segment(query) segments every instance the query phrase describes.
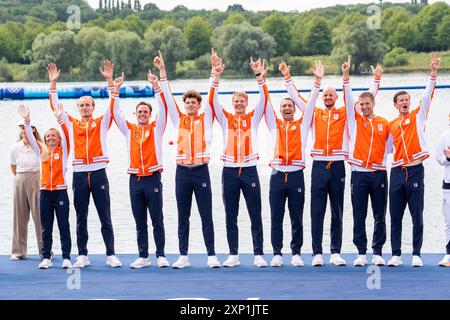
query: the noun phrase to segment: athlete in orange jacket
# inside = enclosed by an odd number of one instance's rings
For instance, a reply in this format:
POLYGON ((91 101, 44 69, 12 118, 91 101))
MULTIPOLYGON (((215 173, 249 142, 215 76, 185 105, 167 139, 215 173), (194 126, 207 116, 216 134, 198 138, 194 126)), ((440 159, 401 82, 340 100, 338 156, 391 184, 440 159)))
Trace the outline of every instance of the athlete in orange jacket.
POLYGON ((138 269, 152 265, 148 253, 148 240, 147 209, 150 213, 153 227, 153 233, 156 250, 157 263, 160 268, 168 267, 169 263, 165 257, 164 249, 165 245, 165 234, 163 218, 163 187, 161 181, 161 173, 163 169, 162 160, 162 147, 163 135, 166 127, 167 109, 160 90, 157 77, 149 71, 148 79, 154 89, 158 107, 156 120, 150 122, 152 108, 150 104, 145 102, 139 102, 136 107, 136 117, 137 123, 133 123, 126 120, 119 107, 119 98, 120 88, 123 83, 123 75, 114 81, 114 93, 115 97, 114 112, 114 119, 119 129, 126 138, 128 159, 129 187, 132 211, 136 225, 139 256, 129 267, 138 269))
MULTIPOLYGON (((71 148, 73 171, 73 180, 74 204, 77 216, 77 242, 79 255, 73 266, 82 268, 89 265, 87 245, 88 237, 87 221, 89 202, 91 192, 101 223, 101 230, 106 249, 107 260, 106 265, 113 267, 122 267, 120 260, 115 256, 113 227, 111 220, 109 186, 107 175, 105 170, 109 161, 106 142, 108 132, 113 120, 113 113, 114 97, 111 93, 109 105, 102 116, 94 119, 93 114, 96 104, 90 95, 79 98, 77 105, 82 119, 77 119, 65 113, 62 114, 62 120, 68 128, 71 148)), ((59 78, 60 72, 55 64, 49 64, 47 68, 50 82, 50 106, 54 109, 58 104, 58 96, 56 88, 56 83, 59 78)), ((113 84, 113 64, 105 59, 101 73, 108 82, 108 89, 112 92, 113 84)))
POLYGON ((221 158, 224 162, 222 177, 222 192, 226 215, 227 238, 230 252, 223 266, 232 267, 240 265, 238 253, 238 229, 237 222, 240 193, 242 189, 250 216, 254 256, 254 265, 258 267, 264 267, 268 264, 263 258, 263 232, 261 212, 261 195, 260 184, 256 165, 258 157, 257 138, 257 130, 264 113, 269 96, 263 75, 265 71, 264 62, 259 59, 254 62, 251 58, 251 67, 258 83, 260 94, 260 101, 252 112, 245 112, 248 105, 248 95, 243 92, 237 92, 233 94, 232 101, 235 113, 230 113, 223 108, 218 99, 219 79, 224 70, 224 65, 213 49, 211 62, 214 80, 210 88, 209 104, 222 128, 223 138, 223 152, 221 158))
POLYGON ((305 111, 299 119, 294 119, 295 105, 291 98, 286 98, 281 101, 280 110, 282 118, 278 118, 269 99, 265 114, 266 123, 271 133, 274 149, 274 155, 269 164, 273 169, 270 181, 270 187, 269 196, 271 212, 271 239, 274 256, 270 266, 279 267, 283 264, 282 254, 283 240, 283 222, 287 198, 291 225, 292 240, 290 244, 292 255, 291 264, 296 267, 304 265, 301 255, 301 248, 303 244, 303 212, 305 196, 305 188, 303 170, 305 166, 305 152, 308 134, 311 124, 315 104, 319 93, 321 80, 324 73, 324 68, 320 61, 316 61, 316 68, 312 70, 315 76, 315 81, 305 111))
POLYGON ((164 99, 167 104, 169 116, 175 129, 178 133, 177 150, 177 164, 175 184, 178 214, 178 233, 180 257, 171 267, 178 269, 191 266, 188 258, 189 236, 189 220, 191 212, 192 196, 194 192, 201 219, 203 236, 208 255, 207 266, 211 268, 217 268, 221 265, 215 254, 214 228, 212 214, 212 199, 211 184, 208 166, 210 157, 209 153, 212 135, 213 115, 211 110, 206 105, 203 112, 199 114, 202 98, 196 90, 189 90, 184 93, 183 97, 186 113, 181 111, 172 95, 168 81, 164 61, 160 51, 159 56, 154 59, 154 64, 160 71, 160 84, 164 99))
POLYGON ((70 147, 67 127, 61 119, 62 111, 62 105, 55 106, 55 114, 63 132, 62 136, 56 128, 50 128, 44 135, 45 146, 37 141, 33 133, 30 121, 30 109, 24 105, 20 105, 19 112, 24 118, 25 130, 32 149, 41 160, 40 199, 40 213, 42 228, 42 234, 43 244, 42 253, 43 259, 39 266, 40 269, 46 269, 53 266, 51 249, 53 240, 52 239, 53 225, 55 214, 57 219, 61 242, 62 256, 63 259, 62 268, 72 268, 70 260, 71 244, 69 218, 69 199, 67 193, 67 185, 65 176, 67 168, 67 161, 70 147))
POLYGON ((401 253, 402 220, 407 203, 412 217, 413 225, 413 253, 412 266, 417 267, 423 266, 420 254, 423 238, 424 179, 424 170, 422 161, 429 157, 425 137, 425 125, 434 92, 438 70, 440 66, 440 60, 435 53, 432 53, 430 79, 427 84, 426 89, 418 107, 410 112, 410 95, 405 91, 396 92, 393 99, 394 103, 399 112, 399 117, 389 123, 390 137, 393 142, 394 150, 394 156, 390 178, 389 201, 391 220, 391 243, 393 256, 387 264, 394 267, 402 265, 401 253))
MULTIPOLYGON (((355 103, 350 83, 349 73, 350 69, 350 56, 349 60, 342 65, 344 97, 350 142, 349 162, 351 166, 351 196, 353 211, 353 241, 358 250, 358 255, 353 264, 357 266, 364 266, 367 262, 366 256, 367 246, 367 241, 365 221, 367 216, 368 199, 370 195, 374 219, 373 244, 372 243, 373 255, 372 263, 379 266, 386 264, 382 256, 382 248, 386 240, 386 230, 385 217, 386 213, 388 184, 386 168, 386 158, 391 149, 391 144, 387 143, 389 131, 387 120, 374 114, 375 98, 371 92, 362 92, 355 103)), ((383 71, 382 66, 378 65, 373 71, 379 81, 383 71)))
MULTIPOLYGON (((330 263, 337 265, 346 265, 346 261, 340 256, 342 241, 342 231, 344 191, 345 187, 345 161, 348 156, 348 139, 346 112, 345 107, 336 108, 335 104, 338 97, 335 88, 329 87, 323 91, 322 98, 325 108, 315 107, 311 130, 314 143, 310 154, 314 158, 311 175, 311 228, 313 253, 314 257, 312 261, 312 266, 322 266, 324 262, 322 254, 323 223, 327 205, 327 196, 330 196, 331 216, 331 254, 330 263)), ((286 65, 281 65, 281 71, 284 75, 289 97, 295 101, 297 106, 303 111, 306 105, 306 100, 302 98, 295 86, 290 74, 290 67, 286 65)), ((376 94, 379 82, 375 77, 370 90, 372 93, 376 94)))

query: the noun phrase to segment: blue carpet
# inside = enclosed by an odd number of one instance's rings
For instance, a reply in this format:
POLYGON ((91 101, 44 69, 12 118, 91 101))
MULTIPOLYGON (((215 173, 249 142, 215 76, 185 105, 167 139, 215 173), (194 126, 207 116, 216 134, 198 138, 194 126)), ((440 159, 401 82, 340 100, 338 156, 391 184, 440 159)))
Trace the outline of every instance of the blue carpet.
MULTIPOLYGON (((327 264, 323 267, 310 267, 312 257, 308 254, 304 254, 305 267, 294 268, 290 264, 290 255, 284 255, 284 266, 280 268, 257 268, 252 265, 253 256, 249 254, 241 254, 241 266, 233 268, 210 269, 206 267, 206 254, 190 254, 191 267, 180 270, 156 268, 154 256, 151 267, 138 270, 129 269, 129 265, 137 256, 129 254, 118 255, 125 267, 112 269, 105 265, 105 255, 90 255, 91 266, 75 271, 61 269, 61 257, 54 257, 53 268, 40 271, 37 267, 40 261, 39 257, 33 256, 21 261, 10 261, 8 256, 0 256, 0 299, 23 299, 27 300, 66 299, 148 299, 156 300, 169 299, 200 299, 243 300, 251 298, 266 300, 294 300, 298 299, 319 300, 337 299, 354 300, 412 299, 417 300, 450 299, 450 269, 436 266, 442 255, 426 253, 422 256, 425 266, 421 268, 411 268, 411 255, 403 255, 404 266, 397 268, 380 267, 374 273, 370 272, 369 266, 358 268, 352 266, 338 267, 327 264)), ((351 264, 356 255, 344 253, 343 257, 351 264)), ((176 260, 177 255, 167 255, 171 263, 176 260)), ((218 255, 221 261, 225 261, 226 255, 218 255)), ((269 263, 272 256, 265 256, 269 263)), ((325 255, 326 263, 330 256, 325 255)), ((72 262, 76 261, 73 255, 72 262)))

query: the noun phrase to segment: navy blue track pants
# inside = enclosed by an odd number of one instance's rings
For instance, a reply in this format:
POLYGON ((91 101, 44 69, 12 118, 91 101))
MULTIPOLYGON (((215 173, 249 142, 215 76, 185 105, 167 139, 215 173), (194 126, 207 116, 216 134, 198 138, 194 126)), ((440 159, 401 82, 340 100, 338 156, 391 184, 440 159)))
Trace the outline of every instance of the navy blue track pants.
POLYGON ((303 227, 302 223, 305 198, 304 193, 304 175, 302 170, 287 173, 279 171, 273 170, 270 180, 270 185, 269 198, 271 210, 271 239, 274 255, 282 255, 283 239, 283 222, 285 211, 286 200, 288 200, 288 206, 291 223, 291 233, 292 237, 290 245, 291 251, 293 255, 301 253, 301 248, 303 244, 303 227))
POLYGON ((194 192, 202 224, 202 230, 204 241, 207 251, 208 256, 215 255, 214 230, 212 215, 212 197, 210 177, 207 163, 196 167, 190 168, 177 165, 176 172, 176 196, 178 212, 178 228, 179 250, 181 255, 188 255, 189 240, 190 218, 192 202, 192 195, 194 192))
POLYGON ((164 256, 165 238, 165 233, 163 217, 163 189, 161 181, 161 172, 154 172, 153 175, 140 177, 135 175, 130 175, 129 183, 130 197, 132 210, 136 225, 138 250, 139 252, 139 257, 148 258, 149 254, 147 215, 147 210, 149 211, 153 228, 153 235, 156 248, 156 257, 164 256))
POLYGON ((43 243, 42 254, 44 259, 50 259, 53 240, 52 237, 54 218, 56 214, 58 228, 60 233, 61 246, 63 259, 70 259, 71 247, 71 241, 69 221, 69 213, 70 209, 69 204, 69 200, 67 190, 56 190, 56 191, 40 190, 40 213, 42 228, 42 235, 43 243))
POLYGON ((238 255, 238 226, 237 221, 239 210, 240 193, 242 189, 251 223, 251 229, 254 255, 263 255, 263 231, 261 211, 261 191, 258 173, 255 166, 238 168, 224 167, 222 174, 222 195, 225 208, 226 218, 227 237, 229 248, 229 255, 238 255))
POLYGON ((113 228, 111 220, 109 184, 105 168, 90 172, 73 172, 73 183, 72 187, 74 195, 74 206, 76 211, 77 221, 77 242, 79 255, 88 255, 87 247, 88 235, 87 221, 90 196, 91 192, 101 224, 101 231, 106 249, 106 255, 110 256, 115 254, 114 249, 114 237, 113 228))
POLYGON ((390 176, 389 203, 391 222, 391 238, 392 254, 399 256, 401 255, 402 220, 407 204, 411 214, 413 226, 413 255, 420 255, 423 239, 423 220, 424 198, 424 168, 422 164, 413 166, 392 168, 390 176))
POLYGON ((367 239, 365 222, 367 217, 368 205, 368 200, 370 196, 374 220, 374 228, 372 244, 373 255, 382 255, 382 248, 386 241, 386 225, 385 220, 387 204, 388 184, 387 175, 387 171, 362 172, 356 171, 352 171, 351 176, 351 196, 353 211, 353 218, 354 222, 353 231, 353 242, 357 248, 360 255, 365 255, 367 251, 367 239))
POLYGON ((331 253, 340 253, 342 244, 343 212, 343 206, 345 183, 345 166, 344 161, 313 161, 311 180, 311 218, 312 246, 314 255, 323 253, 322 246, 324 220, 327 204, 327 198, 329 195, 331 208, 331 226, 330 230, 331 238, 331 253))

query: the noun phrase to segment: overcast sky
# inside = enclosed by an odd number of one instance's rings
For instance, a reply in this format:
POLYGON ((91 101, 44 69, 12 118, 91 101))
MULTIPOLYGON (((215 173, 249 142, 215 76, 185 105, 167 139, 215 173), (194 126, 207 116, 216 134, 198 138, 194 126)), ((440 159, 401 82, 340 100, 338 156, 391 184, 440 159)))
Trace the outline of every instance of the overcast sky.
MULTIPOLYGON (((237 0, 183 0, 158 0, 154 1, 146 0, 141 0, 142 6, 147 3, 151 2, 156 4, 161 10, 171 10, 177 5, 183 5, 190 9, 218 9, 224 11, 230 4, 241 4, 245 9, 254 11, 267 10, 289 11, 293 10, 304 11, 314 8, 332 6, 338 4, 342 5, 364 3, 379 3, 379 0, 344 0, 340 1, 324 0, 271 0, 247 0, 243 1, 237 0)), ((91 6, 98 7, 99 0, 88 0, 91 6)), ((400 3, 411 2, 407 0, 390 0, 389 2, 400 3)), ((438 0, 429 0, 430 4, 440 1, 438 0)), ((444 2, 450 3, 450 0, 445 0, 444 2)), ((129 1, 125 0, 126 4, 129 1)), ((388 2, 385 0, 382 2, 388 2)))

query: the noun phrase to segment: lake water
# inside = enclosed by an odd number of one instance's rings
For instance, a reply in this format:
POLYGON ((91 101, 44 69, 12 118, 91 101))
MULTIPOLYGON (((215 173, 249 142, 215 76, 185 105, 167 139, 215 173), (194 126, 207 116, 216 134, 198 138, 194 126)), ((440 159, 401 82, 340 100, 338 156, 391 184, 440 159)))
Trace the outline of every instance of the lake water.
MULTIPOLYGON (((441 211, 442 193, 441 189, 443 170, 434 159, 438 139, 440 134, 448 129, 448 114, 450 110, 450 89, 438 89, 435 93, 427 124, 427 140, 431 157, 425 161, 425 184, 424 237, 423 252, 442 252, 444 248, 444 223, 441 211)), ((128 190, 127 160, 125 139, 113 123, 108 138, 109 155, 111 160, 107 168, 110 184, 112 218, 115 234, 116 253, 137 253, 135 225, 131 211, 128 190)), ((12 189, 13 181, 9 163, 9 147, 17 140, 19 132, 17 124, 20 117, 16 110, 21 101, 0 101, 3 123, 0 130, 0 174, 2 183, 0 185, 0 254, 10 254, 12 234, 12 189)), ((176 133, 169 120, 164 140, 164 170, 162 177, 164 188, 164 214, 166 233, 166 253, 178 253, 177 224, 177 216, 175 194, 175 163, 176 145, 169 145, 169 141, 176 141, 176 133)), ((225 215, 221 192, 221 181, 222 163, 219 158, 222 147, 221 127, 215 122, 213 131, 212 158, 209 166, 212 181, 213 203, 213 212, 216 240, 216 252, 221 253, 228 253, 225 223, 225 215)), ((261 182, 264 236, 264 249, 266 254, 272 254, 270 239, 269 181, 271 170, 268 165, 272 150, 269 143, 269 132, 263 120, 259 129, 260 158, 258 168, 261 182)), ((350 171, 347 165, 347 173, 344 212, 343 252, 357 252, 351 240, 353 223, 350 198, 350 171)), ((49 109, 48 100, 30 100, 25 102, 31 109, 33 119, 41 133, 56 123, 49 109)), ((88 248, 90 253, 105 253, 104 245, 101 237, 99 220, 92 199, 89 214, 89 239, 88 248)), ((301 252, 307 253, 311 252, 310 215, 310 170, 312 159, 308 157, 305 171, 306 195, 304 214, 304 245, 301 252)), ((239 223, 239 238, 240 252, 252 252, 250 224, 244 201, 241 196, 239 223)), ((425 85, 429 75, 420 73, 401 75, 384 75, 381 86, 425 85)), ((199 216, 194 199, 191 218, 190 253, 205 253, 199 216)), ((377 97, 375 113, 391 120, 398 114, 392 103, 393 91, 380 91, 377 97)), ((171 82, 172 89, 177 92, 193 88, 203 92, 208 90, 208 80, 181 80, 171 82)), ((257 90, 256 82, 252 79, 244 80, 224 80, 221 84, 220 90, 257 90)), ((404 252, 410 252, 412 228, 409 212, 404 216, 403 247, 404 252)), ((121 107, 128 120, 134 121, 133 111, 136 104, 143 99, 121 99, 121 107)), ((324 253, 329 252, 329 243, 330 213, 328 208, 324 226, 324 253)), ((77 254, 75 228, 76 224, 75 211, 71 206, 70 219, 73 246, 72 253, 77 254)), ((284 223, 284 252, 289 253, 290 229, 290 222, 287 214, 284 223)), ((371 81, 371 77, 352 77, 352 87, 368 87, 371 81)), ((332 86, 341 87, 341 76, 327 76, 324 80, 322 87, 332 86)), ((296 77, 295 82, 298 88, 310 88, 312 84, 312 77, 296 77)), ((29 236, 29 253, 37 253, 34 231, 30 221, 29 236)), ((269 89, 285 89, 282 78, 272 78, 268 80, 269 89)), ((76 100, 61 100, 69 113, 77 116, 76 100)), ((412 106, 417 106, 424 90, 411 90, 412 106)), ((107 99, 96 99, 96 115, 100 115, 108 103, 107 99)), ((54 252, 59 254, 60 248, 59 236, 55 222, 54 239, 54 252)), ((370 247, 373 225, 370 208, 367 223, 367 229, 370 247)), ((276 109, 285 94, 271 94, 271 100, 276 109)), ((388 212, 387 216, 388 236, 384 251, 390 254, 390 221, 388 212)), ((219 99, 228 109, 231 105, 231 95, 222 95, 219 99)), ((450 74, 445 74, 438 77, 438 84, 450 84, 450 74)), ((154 246, 151 230, 149 231, 150 253, 154 253, 154 246)), ((258 101, 258 95, 250 95, 250 108, 258 101)), ((67 175, 70 186, 72 178, 72 170, 70 166, 67 175)), ((0 84, 0 86, 13 86, 22 84, 0 84)), ((341 92, 338 106, 343 105, 341 92)), ((322 105, 321 96, 319 96, 318 105, 322 105)), ((68 192, 72 203, 72 190, 68 192)), ((176 98, 182 107, 181 97, 176 98)), ((309 138, 308 151, 311 147, 311 142, 309 138)), ((149 99, 152 104, 155 99, 149 99)))

